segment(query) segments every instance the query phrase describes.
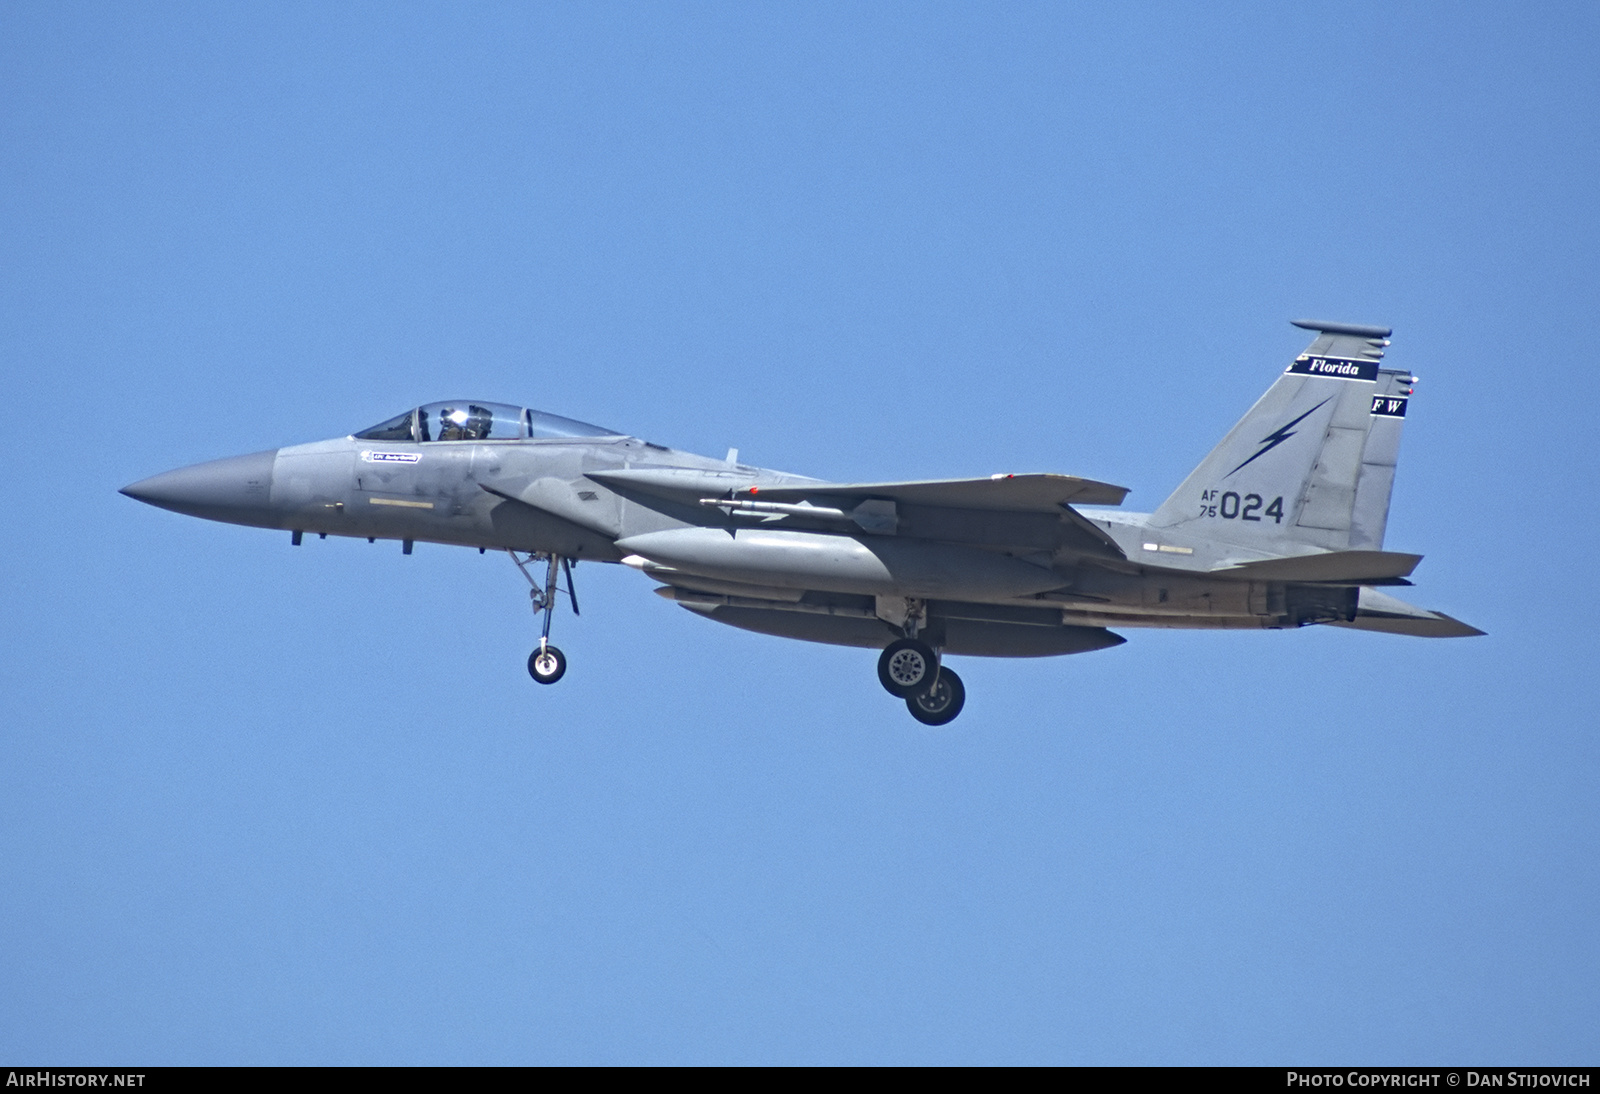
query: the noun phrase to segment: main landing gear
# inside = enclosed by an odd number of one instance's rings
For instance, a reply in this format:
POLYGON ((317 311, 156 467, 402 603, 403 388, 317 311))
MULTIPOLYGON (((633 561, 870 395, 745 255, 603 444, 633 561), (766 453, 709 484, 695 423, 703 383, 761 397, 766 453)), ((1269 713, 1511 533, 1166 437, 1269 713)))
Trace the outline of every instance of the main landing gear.
POLYGON ((543 615, 541 635, 538 647, 529 655, 528 672, 537 683, 552 684, 561 679, 567 669, 567 659, 560 649, 549 643, 549 635, 556 598, 558 570, 565 573, 566 586, 574 616, 579 615, 570 559, 553 554, 545 555, 530 553, 524 558, 519 558, 516 551, 508 549, 507 553, 530 584, 530 598, 535 615, 543 615), (547 560, 545 580, 542 586, 529 571, 528 566, 541 560, 547 560))
POLYGON ((962 710, 965 700, 965 691, 963 683, 955 672, 947 668, 941 668, 933 685, 906 698, 906 703, 911 715, 921 723, 932 726, 941 726, 953 721, 962 710))
POLYGON ((938 655, 932 647, 914 637, 906 637, 891 643, 880 656, 878 666, 879 681, 891 695, 904 700, 910 713, 921 723, 932 726, 947 725, 958 716, 964 706, 965 689, 958 675, 952 670, 941 666, 938 655))

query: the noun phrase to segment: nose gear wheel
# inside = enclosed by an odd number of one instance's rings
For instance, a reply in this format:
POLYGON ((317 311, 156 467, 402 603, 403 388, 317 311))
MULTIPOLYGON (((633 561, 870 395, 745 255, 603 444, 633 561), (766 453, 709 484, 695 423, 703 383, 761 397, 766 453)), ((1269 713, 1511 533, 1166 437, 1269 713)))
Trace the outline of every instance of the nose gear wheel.
POLYGON ((542 684, 552 684, 560 680, 566 671, 567 663, 565 655, 556 646, 545 644, 531 653, 528 660, 528 671, 535 681, 542 684))

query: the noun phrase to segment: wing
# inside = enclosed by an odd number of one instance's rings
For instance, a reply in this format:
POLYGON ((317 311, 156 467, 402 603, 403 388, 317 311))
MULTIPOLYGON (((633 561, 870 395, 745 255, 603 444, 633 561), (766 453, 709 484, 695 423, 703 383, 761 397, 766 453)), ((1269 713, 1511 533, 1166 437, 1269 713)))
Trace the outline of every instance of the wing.
POLYGON ((1066 504, 1119 506, 1129 491, 1123 487, 1084 478, 1058 474, 1006 474, 981 478, 852 484, 823 483, 753 488, 747 492, 776 501, 824 496, 839 498, 881 498, 917 505, 979 510, 1054 512, 1066 504))
POLYGON ((1128 489, 1080 477, 1055 474, 996 475, 987 478, 868 483, 833 483, 793 479, 765 482, 755 478, 691 470, 646 468, 589 473, 589 477, 612 488, 680 503, 693 499, 699 506, 718 509, 731 516, 783 523, 788 527, 814 526, 1011 550, 1054 552, 1062 549, 1101 557, 1124 558, 1123 552, 1110 537, 1070 507, 1075 504, 1120 505, 1128 489))

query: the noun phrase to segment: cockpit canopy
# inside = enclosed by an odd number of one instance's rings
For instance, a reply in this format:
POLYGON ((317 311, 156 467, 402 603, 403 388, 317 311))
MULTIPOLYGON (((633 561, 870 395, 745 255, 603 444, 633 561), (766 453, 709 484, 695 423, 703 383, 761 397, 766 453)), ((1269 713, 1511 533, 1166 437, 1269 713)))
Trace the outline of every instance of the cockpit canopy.
POLYGON ((617 431, 534 410, 502 404, 461 400, 433 403, 413 409, 354 435, 355 439, 414 442, 552 439, 619 436, 617 431))

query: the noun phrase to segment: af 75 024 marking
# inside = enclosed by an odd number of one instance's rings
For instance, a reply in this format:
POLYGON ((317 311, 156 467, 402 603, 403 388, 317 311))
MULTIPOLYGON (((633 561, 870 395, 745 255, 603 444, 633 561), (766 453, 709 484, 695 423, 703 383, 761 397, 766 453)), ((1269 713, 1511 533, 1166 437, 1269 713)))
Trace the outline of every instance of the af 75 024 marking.
POLYGON ((1275 523, 1281 523, 1283 515, 1283 496, 1276 497, 1263 511, 1263 499, 1260 494, 1251 493, 1242 496, 1234 491, 1219 492, 1212 489, 1203 492, 1200 505, 1200 515, 1208 518, 1237 519, 1245 521, 1261 521, 1264 517, 1271 517, 1275 523))

